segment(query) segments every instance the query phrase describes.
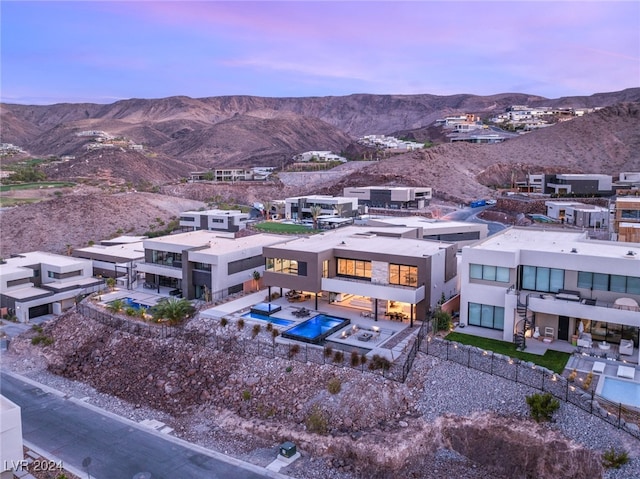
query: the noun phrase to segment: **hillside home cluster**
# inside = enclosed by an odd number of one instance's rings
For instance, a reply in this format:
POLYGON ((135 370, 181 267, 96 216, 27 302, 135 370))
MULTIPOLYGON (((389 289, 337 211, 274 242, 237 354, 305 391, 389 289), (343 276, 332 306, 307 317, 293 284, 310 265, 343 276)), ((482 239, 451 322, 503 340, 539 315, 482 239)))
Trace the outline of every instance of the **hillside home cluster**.
POLYGON ((98 278, 93 277, 93 266, 90 260, 37 251, 17 255, 7 259, 0 266, 0 306, 4 314, 14 314, 19 322, 27 322, 29 319, 53 313, 60 314, 74 304, 77 297, 99 290, 104 281, 98 278))
POLYGON ((587 333, 589 340, 620 344, 622 340, 629 341, 637 348, 640 337, 640 244, 588 240, 586 232, 547 231, 513 228, 462 249, 460 271, 460 324, 496 331, 494 338, 512 342, 516 334, 524 331, 526 317, 531 323, 531 328, 552 340, 569 341, 580 333, 587 333))
POLYGON ((206 171, 190 172, 189 182, 202 182, 206 181, 221 182, 252 181, 265 181, 270 175, 274 171, 275 167, 255 167, 251 168, 223 168, 206 171))
POLYGON ((330 151, 317 151, 308 151, 294 156, 293 160, 297 162, 338 162, 343 163, 347 162, 347 159, 330 151))
POLYGON ((552 126, 555 122, 568 120, 597 110, 600 108, 584 108, 580 109, 568 108, 532 107, 525 105, 513 105, 506 108, 504 113, 496 115, 489 120, 495 123, 509 124, 517 128, 521 128, 526 131, 536 129, 552 126))
POLYGON ((357 142, 362 145, 372 147, 394 151, 411 151, 424 148, 424 144, 416 142, 398 139, 394 137, 382 135, 366 135, 358 139, 357 142))

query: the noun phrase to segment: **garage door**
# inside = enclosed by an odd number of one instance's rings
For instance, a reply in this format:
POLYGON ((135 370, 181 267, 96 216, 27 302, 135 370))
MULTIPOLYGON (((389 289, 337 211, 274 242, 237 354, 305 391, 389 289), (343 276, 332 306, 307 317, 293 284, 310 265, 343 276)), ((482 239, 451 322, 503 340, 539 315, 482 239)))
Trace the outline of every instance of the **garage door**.
POLYGON ((49 304, 46 304, 42 305, 29 308, 29 319, 32 319, 41 316, 46 315, 50 313, 50 306, 49 304))

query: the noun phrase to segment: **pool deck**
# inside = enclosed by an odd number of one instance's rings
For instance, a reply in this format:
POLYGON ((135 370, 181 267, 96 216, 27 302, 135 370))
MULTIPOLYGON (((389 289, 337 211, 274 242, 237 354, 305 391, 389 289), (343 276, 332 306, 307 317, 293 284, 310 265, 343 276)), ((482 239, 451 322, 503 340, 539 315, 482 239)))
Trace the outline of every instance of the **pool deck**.
MULTIPOLYGON (((409 321, 393 321, 381 319, 376 321, 372 318, 364 316, 361 309, 331 304, 324 298, 318 299, 318 310, 315 309, 315 298, 293 303, 288 302, 285 296, 268 302, 278 304, 283 309, 270 315, 275 318, 290 320, 296 323, 284 327, 274 324, 274 326, 283 329, 287 329, 303 322, 318 314, 323 314, 351 320, 350 324, 325 339, 334 344, 343 344, 371 350, 368 355, 377 354, 391 360, 399 357, 410 341, 412 334, 390 348, 384 346, 386 342, 400 332, 406 330, 409 326, 409 321), (310 316, 297 317, 293 313, 303 307, 310 311, 310 316)), ((203 317, 218 319, 223 317, 238 318, 249 311, 254 304, 267 302, 267 289, 256 292, 200 312, 203 317)), ((287 343, 293 341, 286 338, 278 337, 277 342, 287 343)), ((244 318, 245 320, 263 324, 263 320, 244 318)), ((420 322, 414 321, 414 331, 418 331, 420 322)))
POLYGON ((146 306, 153 306, 162 298, 156 294, 144 292, 142 291, 121 289, 110 293, 102 294, 101 297, 102 302, 106 304, 112 301, 120 299, 129 298, 136 302, 146 306))

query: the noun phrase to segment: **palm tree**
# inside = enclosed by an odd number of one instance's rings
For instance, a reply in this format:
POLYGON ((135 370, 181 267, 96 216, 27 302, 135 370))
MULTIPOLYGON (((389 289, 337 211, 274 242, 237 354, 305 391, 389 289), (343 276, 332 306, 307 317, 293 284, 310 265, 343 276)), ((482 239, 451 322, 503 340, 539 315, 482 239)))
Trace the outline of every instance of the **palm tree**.
POLYGON ((310 213, 312 217, 313 221, 313 229, 318 229, 318 218, 321 214, 322 213, 322 209, 319 205, 315 205, 310 208, 310 213))
POLYGON ((343 204, 338 204, 334 205, 334 211, 336 216, 341 217, 344 211, 345 205, 343 204))
POLYGON ((107 309, 112 312, 117 313, 123 310, 124 308, 124 301, 120 299, 116 299, 107 305, 107 309))
POLYGON ((268 222, 271 218, 271 214, 272 202, 268 200, 262 202, 266 219, 268 222))
POLYGON ((195 311, 195 309, 187 299, 183 298, 179 299, 173 297, 161 299, 156 305, 151 308, 151 314, 156 322, 161 322, 166 321, 172 325, 180 323, 195 311))

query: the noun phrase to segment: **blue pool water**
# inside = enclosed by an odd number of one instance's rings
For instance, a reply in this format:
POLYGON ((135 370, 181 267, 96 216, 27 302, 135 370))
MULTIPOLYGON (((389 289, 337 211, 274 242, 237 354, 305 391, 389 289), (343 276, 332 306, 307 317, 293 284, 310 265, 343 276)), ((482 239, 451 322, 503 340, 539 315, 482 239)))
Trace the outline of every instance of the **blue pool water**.
POLYGON ((599 395, 611 401, 636 407, 640 407, 640 383, 625 381, 610 377, 604 377, 604 384, 599 395))
POLYGON ((142 309, 146 310, 151 306, 136 302, 136 301, 132 299, 127 297, 128 298, 122 298, 122 300, 124 304, 124 308, 128 308, 130 307, 135 309, 137 310, 142 309))
POLYGON ((300 341, 318 344, 334 332, 349 324, 351 320, 322 314, 319 314, 293 327, 282 333, 283 337, 300 341))
POLYGON ((253 312, 249 312, 242 315, 243 318, 260 320, 270 322, 277 325, 284 326, 288 326, 294 323, 294 321, 285 319, 278 318, 253 312))
POLYGON ((281 310, 281 306, 277 304, 273 303, 264 302, 262 303, 258 303, 251 307, 251 312, 255 313, 269 316, 272 314, 281 310))

